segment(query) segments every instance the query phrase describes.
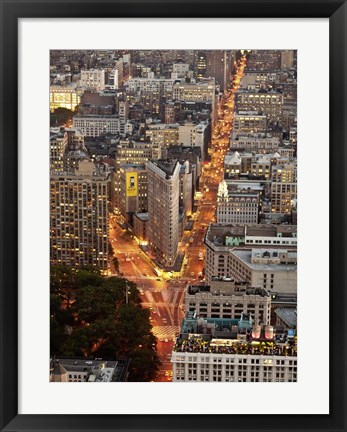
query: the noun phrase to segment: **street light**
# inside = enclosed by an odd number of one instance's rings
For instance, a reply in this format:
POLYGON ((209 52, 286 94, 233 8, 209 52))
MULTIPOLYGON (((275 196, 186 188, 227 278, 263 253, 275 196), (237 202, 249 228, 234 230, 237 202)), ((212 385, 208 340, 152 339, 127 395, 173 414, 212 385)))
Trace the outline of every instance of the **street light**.
POLYGON ((127 291, 130 289, 127 282, 126 283, 126 290, 125 294, 126 300, 126 304, 130 303, 129 302, 128 294, 131 292, 127 291))

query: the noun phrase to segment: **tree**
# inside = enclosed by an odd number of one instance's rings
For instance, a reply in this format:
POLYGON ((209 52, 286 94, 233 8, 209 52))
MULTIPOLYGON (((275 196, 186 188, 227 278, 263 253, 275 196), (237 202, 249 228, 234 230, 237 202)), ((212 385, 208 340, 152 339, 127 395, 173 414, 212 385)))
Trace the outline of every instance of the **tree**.
POLYGON ((118 274, 119 272, 119 261, 117 257, 115 255, 112 261, 113 264, 115 268, 115 270, 118 274))
POLYGON ((108 243, 108 252, 109 256, 113 256, 114 255, 114 251, 111 243, 109 241, 108 243))
POLYGON ((50 113, 50 125, 54 127, 55 126, 63 126, 67 123, 71 121, 75 113, 75 112, 66 108, 59 107, 54 110, 54 111, 50 113))
POLYGON ((102 276, 101 276, 99 271, 92 270, 85 268, 84 268, 77 272, 76 277, 77 283, 80 288, 90 285, 95 287, 101 285, 103 280, 102 276))
POLYGON ((129 368, 129 381, 149 381, 154 379, 158 370, 159 360, 155 351, 156 339, 151 331, 152 327, 149 320, 149 311, 141 307, 141 299, 136 284, 119 277, 104 278, 96 271, 88 269, 83 269, 76 272, 71 272, 64 268, 60 267, 51 269, 51 355, 62 356, 79 356, 110 357, 125 356, 131 360, 129 368), (68 308, 66 304, 66 291, 73 291, 73 298, 68 308))

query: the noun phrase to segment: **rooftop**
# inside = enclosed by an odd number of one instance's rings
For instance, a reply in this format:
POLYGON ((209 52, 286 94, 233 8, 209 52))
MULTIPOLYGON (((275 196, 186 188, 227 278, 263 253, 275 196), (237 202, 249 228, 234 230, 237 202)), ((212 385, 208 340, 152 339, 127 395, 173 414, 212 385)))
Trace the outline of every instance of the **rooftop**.
POLYGON ((237 164, 237 165, 241 164, 241 158, 239 153, 238 152, 234 152, 231 154, 227 154, 224 159, 225 165, 233 165, 237 164))
POLYGON ((166 176, 171 176, 173 175, 178 162, 177 159, 167 158, 169 159, 164 159, 152 160, 151 162, 168 175, 166 176))
POLYGON ((245 282, 236 282, 228 278, 224 278, 212 277, 211 285, 192 285, 188 286, 187 291, 187 295, 195 295, 199 293, 209 293, 212 295, 231 295, 236 296, 253 295, 257 295, 263 297, 269 297, 270 295, 266 289, 262 288, 249 287, 245 282))
POLYGON ((146 171, 146 165, 144 164, 125 163, 124 164, 122 162, 119 166, 119 167, 124 169, 125 171, 131 169, 135 170, 136 171, 146 171))
POLYGON ((148 213, 135 213, 135 217, 139 219, 140 220, 144 221, 148 221, 148 213))
POLYGON ((246 355, 283 356, 289 356, 293 357, 297 356, 296 332, 292 330, 285 331, 282 327, 265 326, 253 325, 252 321, 247 319, 236 320, 228 319, 189 319, 183 320, 181 334, 177 339, 173 348, 174 352, 233 354, 246 355))
POLYGON ((129 364, 129 360, 125 359, 110 360, 77 358, 66 358, 62 359, 51 360, 51 371, 53 375, 60 375, 72 373, 79 373, 87 374, 86 381, 91 382, 125 381, 129 364))
POLYGON ((297 270, 297 252, 290 252, 286 249, 279 248, 275 249, 259 249, 253 248, 252 250, 235 248, 230 250, 230 253, 236 256, 246 264, 250 268, 253 270, 258 270, 263 271, 270 270, 288 272, 297 270))
POLYGON ((201 148, 198 146, 187 146, 175 145, 171 145, 168 149, 168 155, 177 159, 181 160, 192 159, 196 160, 196 159, 201 157, 201 148))
POLYGON ((297 225, 272 225, 258 224, 246 225, 228 224, 230 225, 214 223, 209 225, 206 236, 206 240, 217 246, 225 246, 227 238, 232 237, 254 237, 293 238, 297 236, 297 225))
POLYGON ((255 117, 253 116, 261 117, 265 118, 267 116, 264 114, 260 113, 257 111, 241 111, 243 110, 235 112, 234 117, 236 116, 236 117, 240 116, 245 117, 243 116, 250 117, 255 117))
POLYGON ((276 310, 275 308, 275 313, 288 327, 292 328, 296 328, 297 324, 297 309, 291 308, 277 308, 276 310))

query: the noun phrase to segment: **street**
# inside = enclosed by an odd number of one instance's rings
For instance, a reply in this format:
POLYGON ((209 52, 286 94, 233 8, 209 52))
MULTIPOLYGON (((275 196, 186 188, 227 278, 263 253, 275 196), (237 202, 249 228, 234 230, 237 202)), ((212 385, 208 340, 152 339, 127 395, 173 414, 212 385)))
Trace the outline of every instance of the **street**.
MULTIPOLYGON (((229 149, 229 142, 233 121, 235 93, 239 86, 246 64, 246 59, 244 55, 238 63, 236 75, 232 77, 230 91, 224 93, 218 107, 218 118, 213 129, 210 149, 211 161, 204 165, 200 182, 202 195, 199 199, 196 212, 193 216, 194 223, 192 231, 185 231, 179 246, 180 250, 185 252, 185 257, 181 271, 172 275, 165 273, 159 277, 154 272, 155 265, 141 248, 132 235, 119 226, 114 215, 110 219, 110 241, 119 262, 119 271, 122 276, 136 283, 140 291, 143 306, 150 310, 154 334, 158 339, 157 352, 162 364, 156 381, 171 381, 172 371, 170 360, 175 336, 179 333, 180 323, 184 316, 184 309, 183 311, 185 287, 189 284, 202 281, 205 256, 204 239, 208 225, 215 220, 218 183, 223 179, 224 171, 224 158, 229 149)), ((110 273, 115 274, 115 270, 112 264, 110 273)))

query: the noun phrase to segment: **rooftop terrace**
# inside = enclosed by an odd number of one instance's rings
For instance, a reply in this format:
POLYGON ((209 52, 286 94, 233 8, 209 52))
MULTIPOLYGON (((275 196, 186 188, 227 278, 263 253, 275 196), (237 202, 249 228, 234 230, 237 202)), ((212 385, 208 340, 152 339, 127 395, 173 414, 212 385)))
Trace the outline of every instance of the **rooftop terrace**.
POLYGON ((210 354, 208 353, 248 355, 281 356, 289 356, 296 357, 297 355, 296 339, 288 340, 282 343, 279 343, 275 341, 257 341, 255 340, 247 341, 231 339, 216 339, 211 337, 207 338, 203 338, 197 335, 190 335, 186 338, 178 338, 172 350, 176 352, 203 353, 210 354))

